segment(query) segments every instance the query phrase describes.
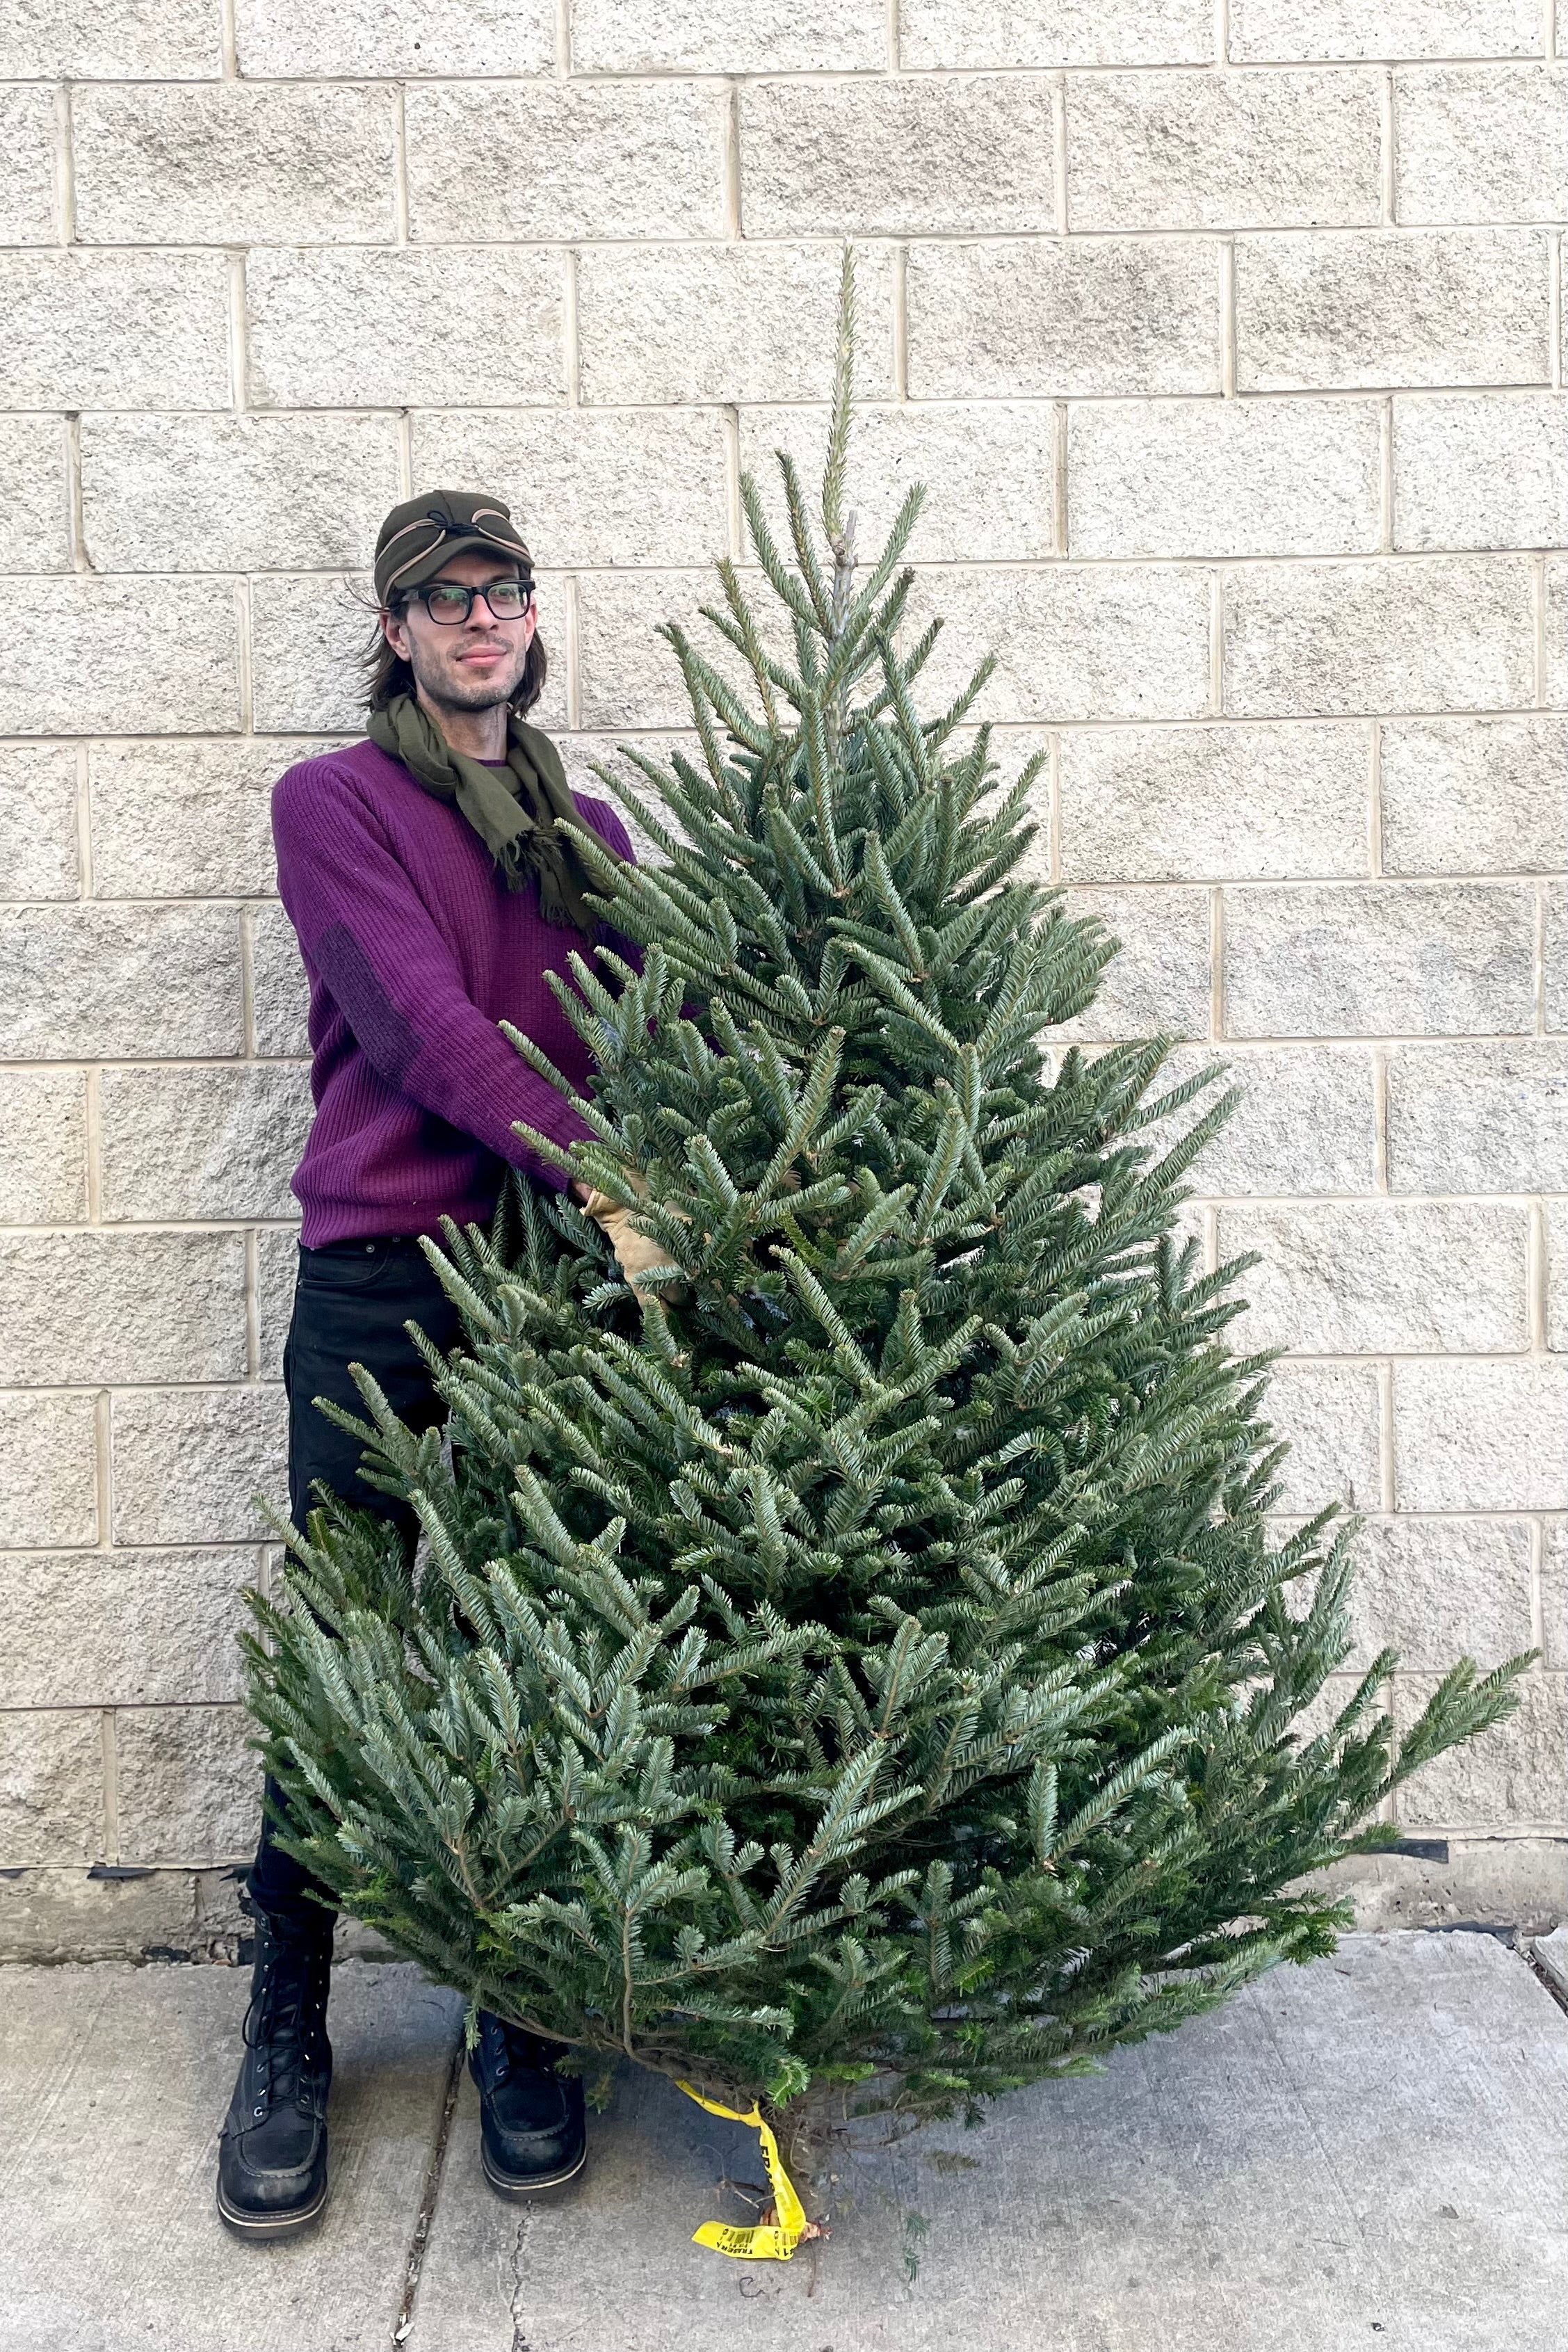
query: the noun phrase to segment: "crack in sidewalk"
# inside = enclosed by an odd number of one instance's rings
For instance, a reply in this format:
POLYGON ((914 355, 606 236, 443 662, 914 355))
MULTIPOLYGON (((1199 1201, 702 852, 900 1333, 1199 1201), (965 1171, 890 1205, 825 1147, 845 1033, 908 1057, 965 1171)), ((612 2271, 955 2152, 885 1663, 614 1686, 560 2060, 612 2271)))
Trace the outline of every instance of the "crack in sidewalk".
POLYGON ((426 2172, 420 2204, 406 2255, 403 2294, 391 2338, 393 2347, 403 2345, 411 2332, 421 2274, 439 2192, 445 2156, 461 2084, 466 2042, 460 2020, 450 2059, 441 2116, 426 2172))
POLYGON ((534 2216, 530 2210, 524 2212, 518 2223, 511 2257, 511 2272, 512 2290, 509 2301, 509 2308, 513 2330, 510 2352, 530 2352, 524 2336, 517 2308, 523 2291, 522 2261, 525 2245, 534 2216))

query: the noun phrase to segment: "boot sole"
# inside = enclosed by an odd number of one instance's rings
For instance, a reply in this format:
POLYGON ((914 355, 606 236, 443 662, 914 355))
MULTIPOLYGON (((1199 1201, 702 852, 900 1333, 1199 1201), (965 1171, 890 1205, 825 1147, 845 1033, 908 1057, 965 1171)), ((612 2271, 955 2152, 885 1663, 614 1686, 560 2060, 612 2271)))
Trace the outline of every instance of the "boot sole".
POLYGON ((229 2205, 219 2185, 215 2200, 221 2221, 235 2235, 252 2242, 278 2240, 302 2232, 319 2220, 329 2200, 329 2186, 325 2183, 310 2205, 260 2214, 246 2213, 229 2205))
POLYGON ((587 2153, 586 2147, 570 2168, 550 2176, 530 2177, 525 2179, 499 2174, 493 2168, 486 2150, 481 2144, 481 2161, 485 2178, 494 2192, 507 2201, 524 2202, 538 2195, 553 2193, 568 2188, 579 2179, 586 2166, 587 2153))

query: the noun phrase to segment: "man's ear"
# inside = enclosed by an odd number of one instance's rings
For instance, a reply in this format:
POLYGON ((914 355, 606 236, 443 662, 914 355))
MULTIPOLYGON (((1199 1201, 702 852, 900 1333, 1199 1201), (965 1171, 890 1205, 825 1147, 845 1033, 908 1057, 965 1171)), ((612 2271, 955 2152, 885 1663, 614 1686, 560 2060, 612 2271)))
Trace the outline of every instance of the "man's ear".
POLYGON ((402 659, 408 660, 410 653, 410 643, 403 616, 384 607, 380 610, 379 619, 382 635, 393 652, 402 659))

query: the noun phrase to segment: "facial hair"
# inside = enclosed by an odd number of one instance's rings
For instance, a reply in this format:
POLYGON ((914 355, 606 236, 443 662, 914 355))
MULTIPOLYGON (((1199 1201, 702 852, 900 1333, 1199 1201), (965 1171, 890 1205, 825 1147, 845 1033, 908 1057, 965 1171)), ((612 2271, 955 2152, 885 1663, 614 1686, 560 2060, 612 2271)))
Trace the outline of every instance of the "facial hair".
POLYGON ((422 699, 434 709, 472 712, 510 703, 520 684, 527 662, 527 646, 519 648, 516 669, 497 668, 487 677, 465 681, 444 666, 434 677, 428 676, 419 647, 411 642, 409 661, 422 699))

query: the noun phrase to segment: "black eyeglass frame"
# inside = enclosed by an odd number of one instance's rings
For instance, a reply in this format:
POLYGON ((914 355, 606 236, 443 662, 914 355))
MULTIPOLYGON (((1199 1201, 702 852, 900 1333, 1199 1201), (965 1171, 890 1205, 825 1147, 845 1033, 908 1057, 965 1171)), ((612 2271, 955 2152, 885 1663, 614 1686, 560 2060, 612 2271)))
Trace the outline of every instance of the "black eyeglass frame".
POLYGON ((536 583, 531 576, 513 574, 476 586, 454 581, 433 581, 409 593, 411 601, 421 601, 434 626, 463 626, 470 618, 476 598, 483 599, 492 618, 502 622, 523 617, 533 596, 536 583), (490 599, 489 589, 517 586, 522 591, 522 603, 517 614, 498 614, 490 599), (437 592, 444 595, 461 593, 465 600, 463 612, 451 619, 435 614, 429 599, 437 592))

